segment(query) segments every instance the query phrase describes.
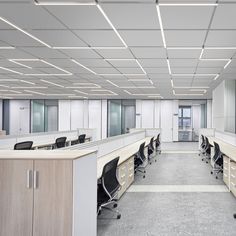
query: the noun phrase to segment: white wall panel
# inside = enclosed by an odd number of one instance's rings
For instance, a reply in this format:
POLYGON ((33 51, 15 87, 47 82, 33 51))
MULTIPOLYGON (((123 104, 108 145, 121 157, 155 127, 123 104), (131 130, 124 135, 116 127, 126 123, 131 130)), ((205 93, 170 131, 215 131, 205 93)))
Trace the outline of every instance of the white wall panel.
POLYGON ((156 128, 160 128, 160 115, 161 105, 161 101, 159 100, 155 100, 154 103, 155 110, 154 117, 154 127, 156 128))
POLYGON ((154 100, 144 100, 142 101, 142 105, 141 122, 141 127, 144 128, 154 128, 154 109, 155 111, 154 104, 154 100))
POLYGON ((71 116, 70 112, 71 110, 70 103, 71 105, 70 100, 59 100, 58 103, 58 108, 59 106, 58 112, 59 124, 58 129, 59 127, 59 131, 63 131, 70 130, 70 126, 71 116))
POLYGON ((172 100, 162 100, 161 103, 161 140, 164 142, 172 142, 173 140, 173 104, 172 100))
POLYGON ((88 100, 84 100, 84 128, 89 128, 89 101, 88 100))
POLYGON ((30 130, 30 101, 28 100, 10 100, 9 115, 9 134, 13 135, 28 134, 30 130))
POLYGON ((136 100, 136 128, 140 128, 142 127, 141 124, 141 120, 142 106, 142 100, 136 100))
POLYGON ((78 128, 84 128, 84 101, 82 100, 71 100, 71 118, 71 130, 76 130, 78 128))
POLYGON ((89 100, 88 103, 89 107, 88 105, 89 122, 89 128, 95 128, 97 131, 97 140, 101 139, 101 132, 102 128, 101 127, 102 123, 101 104, 101 100, 89 100))
POLYGON ((207 128, 212 128, 212 100, 207 100, 207 128))
POLYGON ((173 112, 172 110, 173 114, 173 141, 178 141, 178 130, 179 132, 178 123, 178 115, 179 105, 179 101, 177 100, 173 100, 173 112))
POLYGON ((102 132, 102 139, 107 138, 107 100, 102 100, 102 108, 101 106, 102 112, 102 128, 101 126, 102 132))

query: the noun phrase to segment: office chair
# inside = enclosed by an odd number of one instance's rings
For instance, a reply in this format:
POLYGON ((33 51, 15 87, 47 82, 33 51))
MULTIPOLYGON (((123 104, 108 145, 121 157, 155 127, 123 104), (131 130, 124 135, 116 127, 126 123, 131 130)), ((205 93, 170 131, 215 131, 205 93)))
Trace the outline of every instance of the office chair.
POLYGON ((203 135, 201 135, 201 141, 202 141, 200 145, 200 147, 199 154, 197 155, 201 156, 201 153, 202 155, 205 149, 205 139, 203 135))
POLYGON ((214 155, 212 159, 213 163, 213 167, 211 173, 212 174, 216 174, 216 179, 218 179, 218 175, 219 173, 223 173, 223 156, 220 150, 220 148, 218 144, 219 143, 214 142, 214 147, 215 151, 214 155))
POLYGON ((31 150, 33 143, 33 141, 23 141, 25 142, 20 142, 15 144, 14 146, 14 150, 31 150))
POLYGON ((160 144, 161 146, 160 137, 160 132, 157 136, 156 143, 155 141, 156 150, 160 155, 161 153, 160 144))
POLYGON ((55 146, 52 148, 61 148, 66 146, 66 141, 67 137, 60 137, 58 138, 57 138, 55 142, 55 146))
MULTIPOLYGON (((148 146, 148 158, 150 166, 152 163, 152 159, 156 156, 153 156, 155 150, 154 147, 154 143, 153 145, 154 141, 153 143, 154 137, 152 137, 148 146)), ((155 163, 157 161, 155 157, 155 163)))
POLYGON ((121 186, 117 178, 117 168, 119 160, 119 156, 106 164, 103 168, 102 176, 101 179, 101 183, 98 184, 97 195, 97 214, 100 215, 101 211, 103 208, 107 210, 109 210, 116 213, 117 215, 117 219, 121 219, 121 213, 120 215, 119 211, 112 209, 117 207, 117 200, 116 198, 118 194, 118 190, 119 190, 121 186), (113 204, 113 208, 110 208, 107 206, 111 204, 113 204))
POLYGON ((80 135, 79 135, 78 139, 79 143, 84 143, 85 141, 86 134, 82 134, 80 135))
POLYGON ((209 140, 206 136, 205 139, 205 146, 203 152, 204 157, 202 159, 203 162, 205 159, 206 163, 208 163, 208 162, 211 158, 211 147, 213 147, 209 142, 209 140))
POLYGON ((134 169, 135 173, 139 172, 143 173, 143 178, 145 178, 146 169, 145 169, 146 167, 147 159, 144 153, 145 143, 145 142, 141 144, 139 148, 139 151, 135 154, 134 159, 134 169))

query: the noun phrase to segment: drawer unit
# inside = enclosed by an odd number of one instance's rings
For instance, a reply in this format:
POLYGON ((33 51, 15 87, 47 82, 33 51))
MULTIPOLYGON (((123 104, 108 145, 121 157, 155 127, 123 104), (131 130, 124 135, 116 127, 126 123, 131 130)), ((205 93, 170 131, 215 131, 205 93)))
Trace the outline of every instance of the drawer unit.
POLYGON ((121 188, 118 193, 118 199, 120 198, 127 189, 132 183, 134 180, 134 157, 131 157, 120 165, 118 167, 118 178, 121 185, 121 188))
POLYGON ((236 183, 232 181, 230 181, 230 189, 234 196, 236 196, 236 183))
POLYGON ((228 187, 229 189, 230 187, 230 181, 229 183, 230 179, 230 168, 229 170, 230 166, 230 161, 228 157, 226 156, 224 156, 223 159, 224 163, 223 164, 223 180, 228 187))

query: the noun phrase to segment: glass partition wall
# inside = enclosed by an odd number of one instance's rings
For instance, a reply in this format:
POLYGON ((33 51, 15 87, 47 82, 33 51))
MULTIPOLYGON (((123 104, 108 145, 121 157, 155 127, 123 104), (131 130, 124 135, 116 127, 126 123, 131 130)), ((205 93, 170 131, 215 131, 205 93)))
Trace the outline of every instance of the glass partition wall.
POLYGON ((32 133, 37 132, 44 132, 57 131, 58 129, 58 101, 56 100, 31 100, 31 131, 32 133))
POLYGON ((135 104, 135 100, 108 100, 108 137, 127 133, 128 132, 130 128, 135 128, 135 111, 136 113, 135 104))

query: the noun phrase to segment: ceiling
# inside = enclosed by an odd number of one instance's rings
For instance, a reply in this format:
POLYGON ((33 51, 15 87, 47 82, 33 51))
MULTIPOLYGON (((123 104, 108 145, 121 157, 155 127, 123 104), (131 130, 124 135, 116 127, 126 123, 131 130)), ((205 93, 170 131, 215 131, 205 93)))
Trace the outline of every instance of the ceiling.
POLYGON ((0 0, 0 98, 19 99, 29 98, 92 99, 108 98, 113 99, 123 98, 156 99, 194 99, 211 98, 213 89, 224 79, 236 79, 236 0, 203 0, 161 0, 157 2, 153 0, 101 0, 97 2, 90 0, 38 0, 38 4, 32 0, 0 0))

